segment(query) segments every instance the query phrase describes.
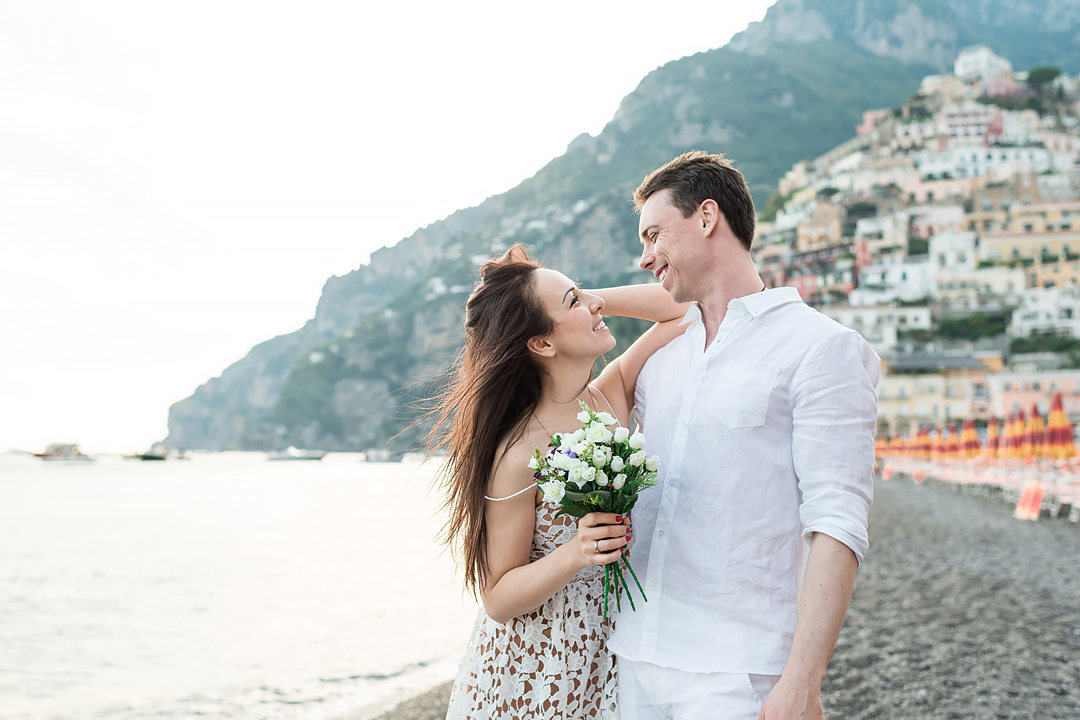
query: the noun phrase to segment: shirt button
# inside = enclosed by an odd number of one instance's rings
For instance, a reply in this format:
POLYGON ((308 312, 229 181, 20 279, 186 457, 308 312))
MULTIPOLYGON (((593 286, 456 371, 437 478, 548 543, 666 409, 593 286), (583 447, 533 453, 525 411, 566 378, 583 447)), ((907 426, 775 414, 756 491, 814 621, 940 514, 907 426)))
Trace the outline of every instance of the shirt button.
POLYGON ((658 536, 662 537, 664 536, 664 532, 663 530, 659 530, 658 532, 658 536))

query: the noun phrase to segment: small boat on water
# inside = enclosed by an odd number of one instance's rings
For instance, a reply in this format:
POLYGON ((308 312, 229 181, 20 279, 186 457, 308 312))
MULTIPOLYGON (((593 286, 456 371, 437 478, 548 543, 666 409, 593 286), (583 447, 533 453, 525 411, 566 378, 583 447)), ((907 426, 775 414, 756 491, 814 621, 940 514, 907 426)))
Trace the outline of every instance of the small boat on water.
POLYGON ((383 448, 368 449, 364 454, 364 460, 367 462, 401 462, 404 457, 404 453, 399 451, 393 451, 383 448))
POLYGON ((165 461, 169 456, 169 448, 159 443, 154 443, 149 450, 141 453, 136 453, 129 455, 124 455, 125 459, 133 459, 145 461, 165 461))
POLYGON ((282 450, 273 451, 267 454, 268 461, 321 461, 328 453, 328 451, 301 449, 290 446, 282 450))
POLYGON ((33 454, 44 461, 53 462, 93 462, 94 458, 81 452, 78 444, 74 443, 50 443, 42 453, 33 454))

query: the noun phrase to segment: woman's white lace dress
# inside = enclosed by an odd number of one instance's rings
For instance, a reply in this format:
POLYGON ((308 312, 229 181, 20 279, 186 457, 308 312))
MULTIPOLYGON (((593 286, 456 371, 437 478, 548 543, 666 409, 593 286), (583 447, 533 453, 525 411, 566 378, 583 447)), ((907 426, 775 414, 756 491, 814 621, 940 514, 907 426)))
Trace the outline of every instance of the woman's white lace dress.
MULTIPOLYGON (((447 720, 523 719, 556 720, 575 718, 616 720, 616 660, 606 647, 614 616, 613 596, 607 622, 602 620, 603 566, 588 567, 538 609, 501 625, 490 619, 481 607, 468 647, 451 694, 447 720)), ((566 516, 554 517, 558 508, 543 502, 537 508, 530 562, 541 558, 576 535, 576 519, 566 516)))

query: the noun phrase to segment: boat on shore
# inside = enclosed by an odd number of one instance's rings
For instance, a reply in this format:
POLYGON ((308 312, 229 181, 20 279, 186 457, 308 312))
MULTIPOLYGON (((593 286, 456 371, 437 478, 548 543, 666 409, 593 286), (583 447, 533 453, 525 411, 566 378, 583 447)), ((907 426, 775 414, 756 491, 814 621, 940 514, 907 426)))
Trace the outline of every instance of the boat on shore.
POLYGON ((321 461, 328 453, 328 451, 301 449, 290 446, 282 450, 272 451, 267 454, 267 461, 321 461))
POLYGON ((50 443, 42 453, 35 453, 34 456, 49 462, 92 462, 96 459, 82 452, 77 443, 50 443))

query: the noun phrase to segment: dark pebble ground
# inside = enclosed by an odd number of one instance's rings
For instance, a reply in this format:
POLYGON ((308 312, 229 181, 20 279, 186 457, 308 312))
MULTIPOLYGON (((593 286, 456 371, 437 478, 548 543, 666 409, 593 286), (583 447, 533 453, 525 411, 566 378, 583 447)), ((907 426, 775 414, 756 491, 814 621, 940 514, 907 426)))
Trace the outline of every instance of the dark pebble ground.
MULTIPOLYGON (((944 485, 915 485, 904 479, 877 483, 871 518, 871 548, 859 572, 852 601, 823 689, 826 717, 835 720, 885 720, 979 718, 1038 718, 1044 720, 1080 720, 1080 525, 1060 519, 1025 522, 1013 519, 1009 508, 998 498, 961 495, 944 485)), ((446 683, 398 706, 377 720, 443 720, 450 686, 446 683)))

